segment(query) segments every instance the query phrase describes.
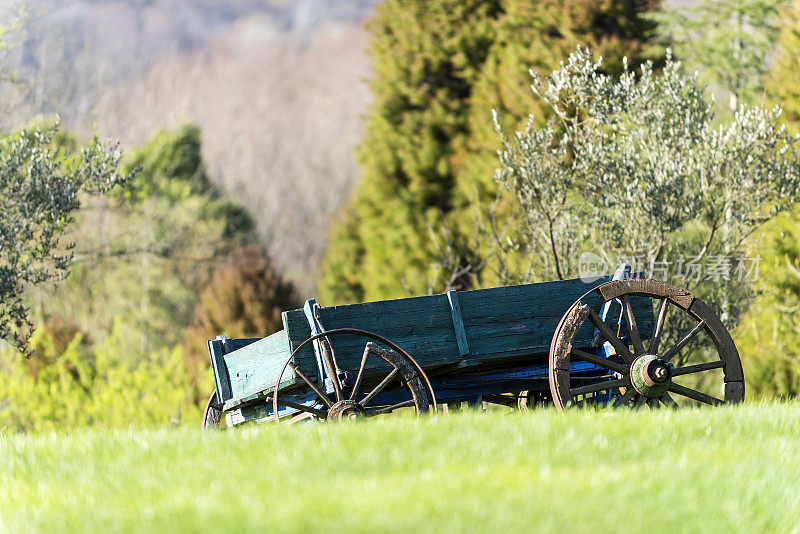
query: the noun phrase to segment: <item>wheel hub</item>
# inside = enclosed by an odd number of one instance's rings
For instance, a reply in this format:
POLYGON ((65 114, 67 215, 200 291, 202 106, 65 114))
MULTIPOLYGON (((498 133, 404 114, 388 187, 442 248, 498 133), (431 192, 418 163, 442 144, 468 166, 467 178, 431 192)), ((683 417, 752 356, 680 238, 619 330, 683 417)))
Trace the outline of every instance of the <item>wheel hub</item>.
POLYGON ((642 395, 649 397, 657 397, 663 395, 667 390, 671 382, 672 374, 672 368, 668 362, 654 355, 645 354, 635 359, 631 366, 631 382, 635 390, 642 395))
POLYGON ((365 416, 366 413, 362 406, 355 401, 347 400, 343 400, 334 404, 328 411, 327 420, 343 421, 348 420, 353 420, 365 416))

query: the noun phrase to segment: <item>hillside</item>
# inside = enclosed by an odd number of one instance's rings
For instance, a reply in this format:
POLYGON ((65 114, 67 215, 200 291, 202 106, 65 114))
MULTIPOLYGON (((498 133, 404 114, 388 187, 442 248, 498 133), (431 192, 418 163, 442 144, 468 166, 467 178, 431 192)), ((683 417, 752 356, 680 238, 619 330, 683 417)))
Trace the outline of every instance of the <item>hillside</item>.
MULTIPOLYGON (((345 1, 313 0, 248 0, 237 2, 162 0, 67 0, 24 1, 28 11, 23 30, 10 36, 12 47, 6 63, 23 85, 0 84, 0 97, 11 112, 0 117, 0 128, 14 128, 38 114, 59 114, 67 127, 86 137, 95 128, 103 135, 121 139, 126 147, 143 142, 154 129, 171 127, 183 121, 195 122, 203 129, 203 154, 213 180, 233 197, 243 202, 257 219, 258 228, 277 261, 306 295, 314 289, 317 267, 327 236, 328 224, 359 175, 351 151, 361 132, 360 115, 369 99, 364 80, 370 73, 364 50, 366 35, 361 23, 371 14, 374 0, 345 1)), ((13 0, 0 7, 0 24, 13 20, 16 6, 23 3, 13 0)))
POLYGON ((800 518, 800 412, 792 404, 751 405, 729 408, 647 412, 618 411, 611 413, 541 411, 521 414, 467 413, 423 420, 395 417, 352 424, 249 429, 203 434, 198 431, 75 432, 68 435, 0 436, 0 462, 4 467, 4 483, 0 492, 0 524, 4 532, 249 532, 263 529, 270 532, 617 532, 625 524, 634 532, 798 532, 800 518))

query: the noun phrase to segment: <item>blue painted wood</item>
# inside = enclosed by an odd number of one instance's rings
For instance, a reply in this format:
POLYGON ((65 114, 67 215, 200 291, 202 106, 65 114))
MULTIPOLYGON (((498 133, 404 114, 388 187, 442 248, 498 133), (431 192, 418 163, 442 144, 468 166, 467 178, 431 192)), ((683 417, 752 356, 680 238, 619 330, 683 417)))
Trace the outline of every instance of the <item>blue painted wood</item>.
POLYGON ((451 314, 456 336, 460 356, 468 356, 470 352, 467 340, 459 301, 458 292, 454 290, 451 290, 446 293, 450 306, 451 314))

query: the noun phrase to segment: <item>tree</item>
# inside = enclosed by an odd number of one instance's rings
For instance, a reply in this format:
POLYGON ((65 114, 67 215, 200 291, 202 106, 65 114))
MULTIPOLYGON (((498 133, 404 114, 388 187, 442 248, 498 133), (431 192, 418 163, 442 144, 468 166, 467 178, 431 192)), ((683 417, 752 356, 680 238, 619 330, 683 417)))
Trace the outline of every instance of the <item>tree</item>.
POLYGON ((205 341, 223 333, 231 337, 263 337, 282 329, 282 311, 297 308, 299 304, 292 285, 283 281, 278 274, 270 257, 263 248, 251 245, 236 250, 232 255, 213 275, 210 282, 200 295, 191 326, 186 331, 185 351, 187 367, 192 375, 196 377, 200 363, 208 361, 208 353, 205 341))
MULTIPOLYGON (((507 73, 516 71, 518 65, 553 68, 562 56, 560 51, 585 42, 597 45, 615 58, 626 52, 639 59, 644 50, 640 43, 650 24, 639 17, 656 3, 643 1, 570 2, 509 0, 456 2, 451 0, 432 2, 417 0, 409 2, 390 1, 379 5, 377 18, 371 23, 374 76, 371 87, 374 99, 368 115, 366 134, 358 153, 363 174, 343 217, 332 232, 322 270, 320 297, 325 303, 396 297, 412 292, 442 289, 442 281, 429 288, 429 282, 436 274, 436 245, 430 234, 441 238, 443 217, 463 241, 462 220, 471 220, 469 200, 477 194, 482 200, 493 197, 497 189, 491 178, 493 148, 486 131, 492 132, 489 110, 493 105, 511 117, 523 118, 531 98, 524 96, 524 83, 507 73)), ((471 247, 459 246, 458 255, 475 254, 471 247)))
POLYGON ((766 81, 766 86, 768 94, 773 101, 782 104, 785 119, 795 131, 800 130, 800 1, 795 0, 789 5, 784 6, 781 11, 777 54, 766 81))
POLYGON ((61 246, 60 238, 73 220, 75 213, 81 205, 80 196, 83 192, 105 194, 118 184, 129 180, 131 174, 118 174, 118 168, 121 154, 116 145, 102 142, 96 138, 77 154, 54 147, 53 139, 59 129, 56 125, 27 131, 0 140, 0 338, 10 341, 20 352, 26 352, 26 342, 32 327, 23 297, 27 288, 62 279, 68 274, 72 260, 72 245, 61 246))
POLYGON ((797 397, 800 393, 800 228, 797 224, 796 213, 787 213, 774 218, 761 229, 755 239, 761 259, 758 279, 754 285, 758 295, 735 333, 736 344, 742 356, 750 396, 763 397, 770 396, 797 397))
MULTIPOLYGON (((668 54, 662 75, 656 75, 651 63, 644 64, 638 74, 626 69, 618 80, 601 72, 602 59, 594 59, 590 51, 578 48, 561 67, 546 78, 532 71, 534 93, 550 108, 554 116, 539 127, 531 116, 525 128, 510 138, 504 137, 496 179, 507 186, 515 197, 523 224, 516 239, 530 253, 539 255, 552 276, 563 278, 578 275, 578 247, 593 251, 613 264, 617 257, 646 257, 645 268, 687 257, 697 264, 705 264, 725 251, 739 251, 747 237, 766 220, 792 206, 800 185, 800 158, 794 146, 795 139, 780 121, 780 108, 739 107, 731 120, 717 125, 713 102, 695 76, 684 75, 668 54), (728 233, 719 232, 728 223, 728 233)), ((681 280, 692 289, 702 282, 707 299, 733 290, 730 273, 715 280, 681 280)), ((734 324, 737 313, 733 310, 729 321, 734 324)))
POLYGON ((325 302, 394 296, 403 294, 403 284, 417 288, 426 282, 428 249, 427 229, 441 210, 450 210, 450 195, 455 178, 452 160, 458 141, 468 133, 467 110, 471 90, 493 38, 492 22, 500 9, 500 3, 479 0, 426 2, 418 0, 410 2, 389 1, 377 6, 378 15, 370 24, 374 77, 371 85, 374 98, 368 117, 365 137, 359 149, 359 160, 363 173, 341 226, 349 230, 334 230, 336 240, 329 243, 321 281, 321 297, 325 302))
MULTIPOLYGON (((759 277, 755 287, 758 293, 736 333, 736 341, 742 353, 748 356, 743 361, 747 375, 750 395, 796 397, 800 392, 800 325, 797 313, 800 302, 800 259, 798 223, 800 215, 796 206, 791 212, 777 217, 765 225, 752 241, 761 258, 759 277)), ((781 9, 780 30, 777 56, 766 81, 768 94, 773 101, 782 104, 785 118, 793 131, 797 132, 800 125, 800 93, 797 86, 800 81, 798 55, 800 51, 800 2, 795 1, 781 9)))
POLYGON ((786 0, 703 0, 690 7, 684 6, 667 8, 651 17, 659 23, 657 31, 666 46, 671 47, 687 68, 700 71, 700 81, 708 84, 721 95, 728 97, 728 110, 735 111, 740 103, 755 103, 764 99, 764 77, 768 70, 778 34, 778 8, 786 0))
POLYGON ((139 168, 140 172, 127 188, 86 203, 74 228, 76 262, 72 275, 55 293, 38 295, 37 312, 45 319, 56 316, 70 317, 99 344, 111 332, 117 317, 122 318, 118 327, 121 336, 128 341, 126 358, 137 360, 158 349, 171 348, 183 342, 184 329, 190 324, 198 297, 214 271, 237 248, 254 240, 252 219, 240 205, 224 197, 210 181, 201 155, 202 143, 200 130, 195 125, 182 125, 171 130, 156 132, 145 144, 131 149, 124 163, 124 168, 139 168))

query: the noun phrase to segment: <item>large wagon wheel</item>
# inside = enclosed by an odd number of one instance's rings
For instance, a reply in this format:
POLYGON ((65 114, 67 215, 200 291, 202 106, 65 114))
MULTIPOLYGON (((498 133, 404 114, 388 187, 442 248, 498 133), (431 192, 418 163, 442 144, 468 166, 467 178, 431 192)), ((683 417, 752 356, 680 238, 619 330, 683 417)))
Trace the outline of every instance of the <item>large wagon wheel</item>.
MULTIPOLYGON (((432 386, 420 365, 405 351, 384 337, 359 329, 333 329, 311 337, 296 348, 279 373, 272 396, 273 414, 278 414, 280 405, 297 410, 293 419, 306 416, 320 419, 341 421, 390 413, 395 410, 413 406, 418 414, 436 410, 436 401, 432 386), (320 339, 327 340, 327 349, 331 349, 330 338, 344 335, 354 335, 373 340, 366 343, 359 369, 352 383, 342 381, 331 354, 323 350, 323 362, 334 389, 333 397, 319 389, 317 382, 306 375, 293 361, 296 354, 307 344, 320 339), (288 367, 314 392, 317 403, 313 407, 280 397, 279 386, 288 367), (379 380, 371 377, 370 386, 364 394, 361 390, 370 358, 380 358, 392 368, 379 380), (411 398, 392 404, 376 405, 380 394, 389 392, 408 394, 411 398)), ((280 417, 272 416, 275 422, 280 424, 280 417)))
POLYGON ((730 335, 717 316, 707 304, 686 291, 656 280, 628 279, 608 282, 589 292, 571 306, 556 328, 550 347, 549 379, 553 402, 559 410, 579 403, 579 399, 602 392, 619 393, 613 402, 614 406, 628 405, 657 407, 661 405, 677 407, 676 398, 712 405, 741 402, 744 396, 744 377, 738 352, 730 335), (581 301, 593 293, 604 303, 616 299, 620 302, 629 334, 624 342, 596 313, 581 301), (602 358, 573 346, 573 341, 587 319, 617 354, 609 359, 602 358), (645 297, 657 304, 653 334, 646 349, 642 340, 631 303, 630 297, 645 297), (717 359, 696 364, 675 366, 676 356, 692 342, 700 339, 701 332, 711 340, 717 359), (699 373, 715 373, 715 369, 722 369, 722 379, 719 384, 723 399, 677 383, 674 378, 699 373), (672 346, 663 346, 662 341, 668 308, 676 308, 693 325, 672 346), (588 378, 571 375, 570 362, 574 359, 592 363, 608 371, 606 376, 588 378))
POLYGON ((220 426, 222 411, 218 408, 217 395, 215 390, 209 398, 206 404, 204 411, 201 425, 202 429, 217 428, 220 426))

